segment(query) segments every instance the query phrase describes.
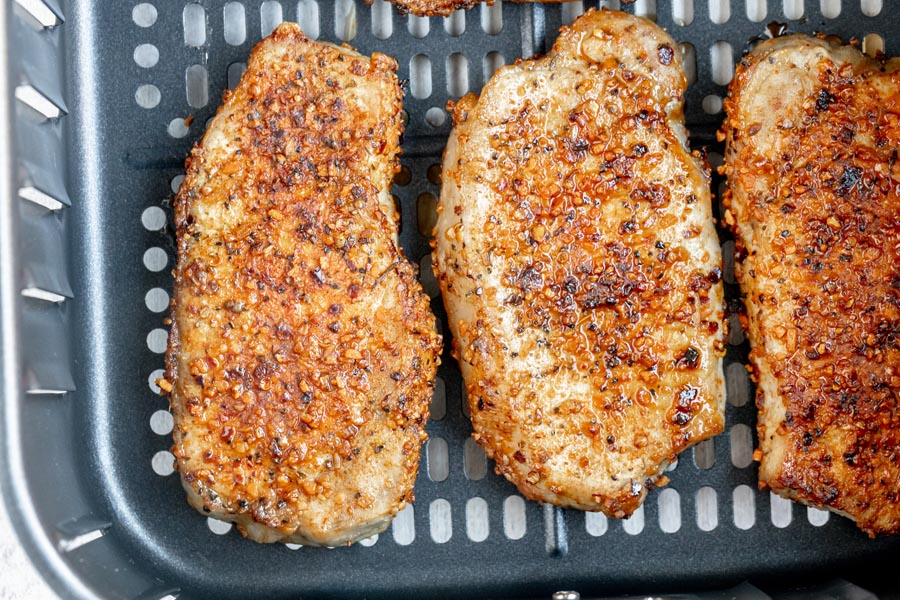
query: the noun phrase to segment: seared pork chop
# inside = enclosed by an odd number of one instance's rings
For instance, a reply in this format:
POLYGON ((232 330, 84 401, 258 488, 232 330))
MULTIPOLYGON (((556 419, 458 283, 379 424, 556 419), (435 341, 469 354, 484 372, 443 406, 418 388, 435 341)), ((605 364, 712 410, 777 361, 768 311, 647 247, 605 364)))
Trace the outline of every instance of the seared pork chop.
POLYGON ((563 30, 549 55, 499 69, 479 96, 467 95, 453 108, 454 126, 445 154, 436 241, 435 263, 465 384, 475 435, 502 474, 531 499, 625 518, 640 506, 649 488, 664 482, 663 471, 679 452, 722 431, 724 423, 723 338, 723 296, 720 249, 711 214, 708 173, 688 149, 682 112, 686 81, 677 44, 662 29, 647 20, 622 13, 589 11, 563 30))
POLYGON ((758 430, 761 454, 760 484, 788 498, 841 513, 853 519, 869 534, 900 532, 900 228, 900 166, 896 150, 900 147, 900 60, 872 60, 854 48, 800 35, 765 41, 740 62, 726 102, 727 120, 722 129, 727 142, 726 172, 739 257, 736 274, 745 296, 759 411, 758 430))
POLYGON ((314 545, 347 544, 382 531, 411 497, 440 348, 428 300, 397 246, 397 224, 390 192, 401 130, 401 96, 394 59, 378 54, 369 59, 348 48, 311 41, 294 24, 284 23, 252 51, 247 70, 236 89, 229 94, 187 163, 187 174, 175 201, 178 252, 166 378, 159 384, 169 392, 175 420, 173 453, 191 504, 203 513, 234 522, 243 534, 259 542, 283 541, 314 545))

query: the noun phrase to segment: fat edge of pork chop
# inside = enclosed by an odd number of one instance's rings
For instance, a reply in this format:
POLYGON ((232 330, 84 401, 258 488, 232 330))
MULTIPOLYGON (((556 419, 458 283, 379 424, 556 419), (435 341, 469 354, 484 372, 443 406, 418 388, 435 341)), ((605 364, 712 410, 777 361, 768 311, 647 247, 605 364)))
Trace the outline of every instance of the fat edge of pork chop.
POLYGON ((168 388, 175 421, 173 454, 191 505, 207 515, 234 522, 244 535, 258 541, 329 545, 347 544, 382 531, 411 497, 440 348, 433 315, 413 269, 397 248, 397 224, 389 188, 396 165, 401 129, 401 95, 393 59, 376 53, 370 60, 349 48, 311 41, 295 24, 284 23, 252 50, 246 73, 234 91, 225 93, 224 103, 187 161, 187 174, 175 201, 178 252, 164 390, 168 388))
POLYGON ((589 11, 562 32, 548 56, 499 69, 478 97, 467 95, 453 109, 455 124, 445 153, 436 240, 435 268, 448 310, 455 351, 464 377, 476 440, 496 462, 496 468, 531 499, 625 518, 640 506, 649 488, 666 483, 662 472, 679 451, 724 430, 722 258, 712 220, 707 171, 686 147, 682 108, 686 85, 677 45, 663 30, 648 21, 622 13, 589 11))
POLYGON ((874 60, 853 48, 798 34, 765 42, 740 61, 726 104, 727 118, 722 131, 726 141, 727 204, 738 244, 736 274, 745 296, 759 411, 760 484, 785 497, 851 517, 868 534, 900 532, 900 353, 898 346, 900 327, 900 170, 895 159, 900 139, 900 60, 874 60))

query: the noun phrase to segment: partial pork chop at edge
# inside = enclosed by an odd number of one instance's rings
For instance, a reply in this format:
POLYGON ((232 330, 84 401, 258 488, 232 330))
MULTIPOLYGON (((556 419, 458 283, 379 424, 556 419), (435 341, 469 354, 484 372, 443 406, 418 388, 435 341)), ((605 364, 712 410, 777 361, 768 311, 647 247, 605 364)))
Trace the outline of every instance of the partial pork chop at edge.
POLYGON ((171 392, 177 465, 191 504, 205 514, 235 522, 241 533, 257 541, 329 545, 346 544, 383 531, 412 494, 441 344, 429 305, 412 268, 397 248, 397 224, 390 192, 401 130, 401 95, 393 59, 376 53, 370 60, 348 48, 310 41, 296 25, 285 23, 253 49, 242 81, 226 100, 188 161, 187 175, 175 202, 178 253, 166 377, 159 385, 171 392))
POLYGON ((900 66, 900 60, 881 61, 868 58, 856 49, 805 36, 789 36, 765 42, 740 62, 726 102, 726 164, 733 224, 740 250, 736 272, 746 303, 759 410, 760 483, 789 498, 850 516, 868 534, 900 532, 900 229, 900 66))
POLYGON ((682 113, 685 78, 677 45, 662 29, 648 21, 619 12, 589 11, 566 29, 548 56, 499 69, 479 96, 467 95, 454 108, 455 127, 446 148, 436 241, 435 263, 466 388, 475 435, 502 473, 530 499, 624 517, 639 507, 649 488, 665 482, 662 473, 679 452, 724 430, 723 332, 723 289, 720 280, 720 249, 712 218, 707 173, 687 148, 682 113))

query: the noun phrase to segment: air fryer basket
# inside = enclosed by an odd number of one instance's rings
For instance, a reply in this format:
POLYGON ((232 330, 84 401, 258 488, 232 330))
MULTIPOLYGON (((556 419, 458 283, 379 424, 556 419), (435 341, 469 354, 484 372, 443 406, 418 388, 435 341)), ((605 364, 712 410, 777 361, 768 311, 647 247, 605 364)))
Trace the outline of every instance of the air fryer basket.
MULTIPOLYGON (((0 341, 2 345, 2 480, 5 499, 31 556, 60 593, 81 598, 380 597, 534 597, 569 588, 594 595, 720 589, 748 580, 768 590, 842 576, 870 589, 898 588, 894 567, 900 539, 868 539, 848 521, 756 490, 754 393, 744 367, 748 346, 734 326, 726 355, 728 432, 682 455, 667 487, 650 494, 644 507, 626 522, 526 502, 498 475, 471 439, 458 369, 448 350, 441 365, 414 502, 383 535, 349 548, 319 549, 251 543, 221 522, 208 521, 187 506, 169 453, 171 417, 153 382, 161 374, 173 252, 167 205, 180 182, 184 158, 214 112, 223 90, 237 82, 252 45, 282 20, 298 20, 310 35, 398 57, 401 78, 410 80, 402 170, 394 188, 402 214, 402 244, 408 258, 417 263, 440 323, 447 321, 430 268, 428 237, 439 187, 439 160, 450 126, 444 103, 481 86, 498 65, 548 49, 560 26, 597 1, 554 5, 497 3, 444 19, 406 17, 379 0, 372 7, 352 0, 151 0, 1 0, 0 120, 7 126, 0 136, 0 341)), ((711 164, 722 160, 714 135, 735 58, 780 22, 790 31, 823 32, 860 40, 866 51, 900 52, 892 33, 900 28, 900 8, 892 1, 837 0, 639 0, 623 9, 652 16, 684 45, 691 81, 686 112, 694 146, 708 149, 711 164)), ((730 261, 733 241, 722 234, 729 297, 738 298, 730 261)))

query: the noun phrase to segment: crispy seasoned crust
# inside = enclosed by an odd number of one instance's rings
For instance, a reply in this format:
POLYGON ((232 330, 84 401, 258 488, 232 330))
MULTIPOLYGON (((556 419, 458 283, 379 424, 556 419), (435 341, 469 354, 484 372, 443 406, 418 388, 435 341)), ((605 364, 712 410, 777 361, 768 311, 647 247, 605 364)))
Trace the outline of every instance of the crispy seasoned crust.
POLYGON ((175 202, 178 252, 166 378, 175 420, 173 453, 191 504, 205 513, 235 522, 242 533, 258 541, 330 545, 349 543, 383 530, 411 496, 440 347, 428 300, 396 245, 397 225, 388 189, 395 169, 401 128, 401 97, 394 60, 376 53, 370 60, 348 48, 310 41, 295 24, 284 23, 252 50, 247 70, 234 92, 226 92, 223 105, 187 162, 187 175, 175 202))
MULTIPOLYGON (((389 0, 402 12, 406 12, 421 16, 448 16, 455 10, 467 10, 482 2, 488 5, 493 5, 495 0, 389 0)), ((565 0, 538 0, 550 3, 557 3, 565 0)), ((515 2, 523 2, 529 0, 511 0, 515 2)), ((366 0, 367 3, 371 4, 373 0, 366 0)))
POLYGON ((836 511, 853 519, 869 534, 900 532, 900 223, 900 166, 896 150, 900 145, 900 61, 871 60, 852 48, 805 36, 790 36, 763 43, 740 62, 725 105, 728 116, 722 131, 727 142, 726 173, 729 179, 730 220, 738 240, 737 276, 745 296, 760 415, 758 429, 761 453, 760 484, 794 500, 836 511))
POLYGON ((548 56, 499 69, 478 97, 467 95, 453 109, 455 124, 445 153, 436 240, 435 263, 465 384, 476 438, 503 474, 531 499, 623 517, 632 514, 678 452, 723 430, 724 415, 721 257, 712 219, 707 172, 685 146, 682 111, 686 83, 676 42, 652 22, 622 13, 589 11, 562 32, 548 56))

